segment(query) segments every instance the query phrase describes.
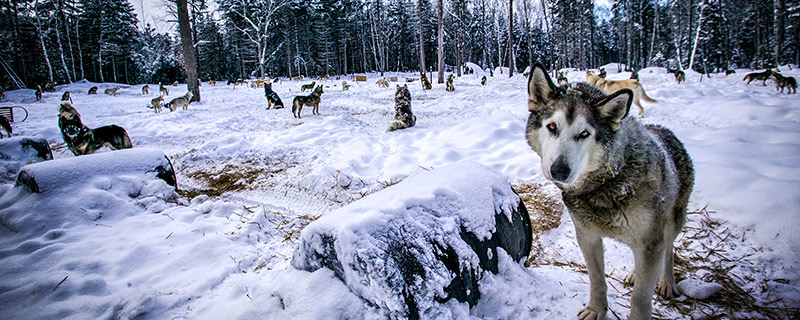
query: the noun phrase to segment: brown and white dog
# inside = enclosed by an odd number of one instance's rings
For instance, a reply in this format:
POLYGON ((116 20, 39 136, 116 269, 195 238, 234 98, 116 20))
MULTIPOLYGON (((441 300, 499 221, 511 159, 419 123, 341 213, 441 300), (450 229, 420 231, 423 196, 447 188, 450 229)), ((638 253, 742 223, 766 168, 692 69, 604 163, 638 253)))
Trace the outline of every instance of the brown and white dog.
POLYGON ((633 102, 640 110, 639 116, 644 118, 644 109, 640 103, 640 99, 653 103, 657 103, 657 100, 653 99, 647 95, 639 81, 635 79, 619 80, 616 81, 612 80, 608 80, 601 78, 591 71, 586 71, 587 82, 599 88, 608 94, 614 93, 623 89, 630 89, 633 93, 633 102))

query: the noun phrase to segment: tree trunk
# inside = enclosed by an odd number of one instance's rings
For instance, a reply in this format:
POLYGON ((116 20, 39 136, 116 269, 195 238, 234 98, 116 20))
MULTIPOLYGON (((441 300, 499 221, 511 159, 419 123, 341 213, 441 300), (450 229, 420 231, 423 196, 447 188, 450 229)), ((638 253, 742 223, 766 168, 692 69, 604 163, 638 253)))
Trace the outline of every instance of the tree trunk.
POLYGON ((419 21, 418 28, 419 47, 420 63, 419 61, 420 75, 424 75, 426 71, 425 61, 424 38, 423 29, 422 0, 417 0, 417 12, 419 21))
POLYGON ((775 43, 775 65, 777 69, 780 65, 780 60, 782 53, 782 48, 784 40, 784 0, 774 0, 774 21, 775 43))
POLYGON ((191 101, 200 101, 201 99, 199 88, 199 83, 197 75, 197 61, 196 59, 192 36, 192 31, 189 24, 189 15, 187 3, 187 0, 176 0, 179 28, 185 63, 185 68, 187 76, 187 83, 189 91, 191 91, 193 95, 191 101))
POLYGON ((49 82, 53 82, 53 71, 51 63, 49 58, 47 52, 44 40, 44 34, 41 23, 40 19, 40 15, 38 11, 38 6, 39 2, 37 0, 34 4, 34 13, 36 17, 36 22, 35 26, 43 56, 47 67, 48 75, 49 82))
POLYGON ((385 69, 387 68, 387 61, 384 42, 383 38, 382 21, 382 15, 381 4, 382 0, 376 0, 377 23, 376 27, 376 31, 378 39, 379 68, 380 74, 382 76, 384 76, 385 69))
POLYGON ((508 53, 509 61, 508 59, 509 67, 509 78, 513 76, 514 70, 514 65, 513 42, 513 0, 509 0, 509 9, 508 40, 508 53))
POLYGON ((438 0, 438 34, 437 38, 438 42, 438 83, 444 83, 444 62, 443 41, 444 37, 443 24, 443 0, 438 0))
POLYGON ((702 24, 703 12, 705 8, 704 2, 700 4, 701 8, 698 18, 698 24, 695 37, 692 51, 690 59, 689 68, 691 70, 693 66, 695 56, 697 47, 699 40, 699 35, 701 31, 702 24))

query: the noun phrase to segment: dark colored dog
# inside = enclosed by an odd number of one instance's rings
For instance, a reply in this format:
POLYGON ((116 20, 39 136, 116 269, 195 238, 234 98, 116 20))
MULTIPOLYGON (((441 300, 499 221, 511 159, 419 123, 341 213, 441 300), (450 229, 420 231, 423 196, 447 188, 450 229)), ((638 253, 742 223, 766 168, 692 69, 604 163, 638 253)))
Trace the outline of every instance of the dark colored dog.
POLYGON ((36 101, 41 101, 42 99, 42 91, 41 86, 37 86, 37 88, 34 94, 35 96, 36 101))
POLYGON ((421 81, 423 88, 423 90, 431 90, 432 88, 432 86, 430 82, 424 73, 422 74, 421 75, 421 81))
POLYGON ((300 114, 303 106, 306 105, 312 106, 312 114, 319 114, 318 110, 319 104, 321 100, 321 94, 323 94, 323 86, 317 86, 311 94, 307 96, 296 96, 293 101, 293 109, 292 107, 293 116, 297 118, 301 118, 300 114))
POLYGON ((481 85, 484 86, 485 86, 485 85, 487 81, 487 77, 485 76, 484 75, 481 79, 481 85))
POLYGON ((301 92, 305 92, 306 90, 310 90, 314 89, 315 83, 315 82, 310 83, 312 84, 306 84, 301 86, 301 92))
POLYGON ((401 87, 397 84, 395 103, 395 120, 390 125, 387 130, 392 131, 411 127, 415 125, 416 118, 413 114, 411 108, 411 96, 407 84, 401 87))
POLYGON ((725 75, 728 76, 732 74, 736 73, 735 70, 731 69, 727 69, 726 71, 725 69, 725 75))
POLYGON ((71 92, 67 91, 62 95, 61 101, 69 101, 71 103, 73 102, 71 98, 70 93, 71 92))
POLYGON ((455 90, 453 82, 454 82, 454 75, 452 74, 450 74, 447 79, 446 84, 446 90, 447 92, 451 92, 455 90))
POLYGON ((269 109, 273 106, 271 105, 274 104, 276 109, 284 108, 284 105, 277 93, 272 90, 272 83, 267 83, 264 85, 265 91, 265 97, 266 97, 268 101, 268 105, 267 109, 269 109))
POLYGON ((796 93, 797 83, 796 79, 793 77, 786 77, 778 73, 773 73, 773 77, 776 82, 776 90, 780 90, 783 94, 784 88, 788 88, 788 94, 792 94, 796 93))
POLYGON ((54 92, 57 90, 55 89, 56 83, 54 82, 47 82, 49 83, 45 83, 43 90, 45 92, 54 92))
POLYGON ((762 72, 754 72, 746 74, 746 75, 743 79, 743 81, 747 80, 747 84, 749 85, 753 80, 762 80, 762 84, 766 86, 766 80, 767 80, 772 76, 774 72, 771 70, 766 70, 762 72))
MULTIPOLYGON (((8 137, 11 137, 12 131, 13 131, 9 121, 4 115, 0 115, 0 128, 2 128, 6 133, 8 137)), ((2 132, 0 132, 0 138, 4 137, 3 136, 2 132)))
POLYGON ((93 153, 104 146, 107 146, 113 150, 131 148, 132 144, 130 139, 125 129, 116 125, 105 126, 94 129, 89 128, 82 123, 79 112, 69 102, 63 101, 60 106, 58 124, 64 140, 70 150, 77 156, 93 153))
POLYGON ((144 85, 142 88, 142 94, 149 94, 149 85, 144 85))
POLYGON ((670 73, 674 74, 675 79, 677 83, 680 83, 685 81, 685 72, 679 69, 671 69, 667 68, 667 72, 670 73))
POLYGON ((606 78, 607 74, 606 70, 603 68, 599 68, 599 71, 598 76, 601 78, 606 78))
POLYGON ((98 87, 94 86, 95 87, 91 87, 88 92, 89 95, 93 94, 97 94, 98 87))
POLYGON ((630 79, 639 80, 639 76, 638 71, 633 70, 631 74, 630 79))

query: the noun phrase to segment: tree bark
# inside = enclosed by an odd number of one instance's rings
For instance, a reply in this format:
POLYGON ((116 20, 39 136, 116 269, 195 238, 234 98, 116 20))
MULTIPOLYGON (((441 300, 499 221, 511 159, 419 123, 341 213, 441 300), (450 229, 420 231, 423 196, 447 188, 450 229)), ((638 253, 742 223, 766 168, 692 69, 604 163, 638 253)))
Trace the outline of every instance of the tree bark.
POLYGON ((775 43, 775 65, 777 69, 780 65, 780 60, 782 53, 782 47, 784 40, 784 0, 774 0, 774 21, 775 43))
POLYGON ((513 43, 513 0, 509 0, 509 10, 508 41, 508 48, 509 78, 513 76, 514 70, 514 66, 513 43))
POLYGON ((197 61, 194 48, 194 42, 192 38, 192 31, 189 24, 189 15, 187 3, 187 0, 177 0, 177 11, 179 27, 179 32, 181 37, 181 41, 185 63, 185 68, 187 76, 187 83, 189 91, 191 91, 193 95, 191 101, 201 101, 197 71, 197 61))
POLYGON ((419 61, 420 74, 423 75, 426 73, 425 58, 424 42, 423 25, 422 4, 422 0, 417 0, 417 12, 419 21, 418 28, 419 47, 420 63, 419 61))
POLYGON ((444 62, 443 41, 444 37, 443 24, 443 0, 438 0, 438 34, 437 38, 438 42, 438 83, 444 83, 444 62))

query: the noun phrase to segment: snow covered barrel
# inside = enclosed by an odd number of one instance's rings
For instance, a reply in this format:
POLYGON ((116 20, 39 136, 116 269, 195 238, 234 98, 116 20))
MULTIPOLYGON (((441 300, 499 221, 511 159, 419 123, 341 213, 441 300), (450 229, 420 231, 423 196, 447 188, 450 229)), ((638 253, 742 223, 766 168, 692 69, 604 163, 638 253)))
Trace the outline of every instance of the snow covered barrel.
POLYGON ((14 178, 13 174, 17 173, 21 167, 29 164, 53 159, 53 155, 48 143, 44 138, 34 137, 25 137, 22 136, 5 139, 0 139, 0 168, 5 168, 5 173, 12 173, 8 179, 14 178))
POLYGON ((298 269, 312 271, 322 268, 329 268, 354 292, 392 318, 435 318, 445 311, 438 307, 454 299, 474 306, 480 297, 479 284, 485 271, 498 272, 498 250, 502 250, 518 262, 530 253, 532 239, 530 221, 526 208, 505 177, 485 166, 472 162, 464 161, 407 178, 402 182, 324 215, 303 230, 300 243, 293 256, 292 265, 298 269))
POLYGON ((113 177, 128 176, 138 176, 150 180, 158 178, 163 180, 169 185, 175 187, 176 183, 175 173, 171 163, 161 150, 146 148, 134 148, 61 159, 32 164, 22 167, 17 175, 15 186, 21 186, 28 191, 34 193, 45 193, 52 190, 79 184, 84 184, 93 178, 103 176, 113 177))

